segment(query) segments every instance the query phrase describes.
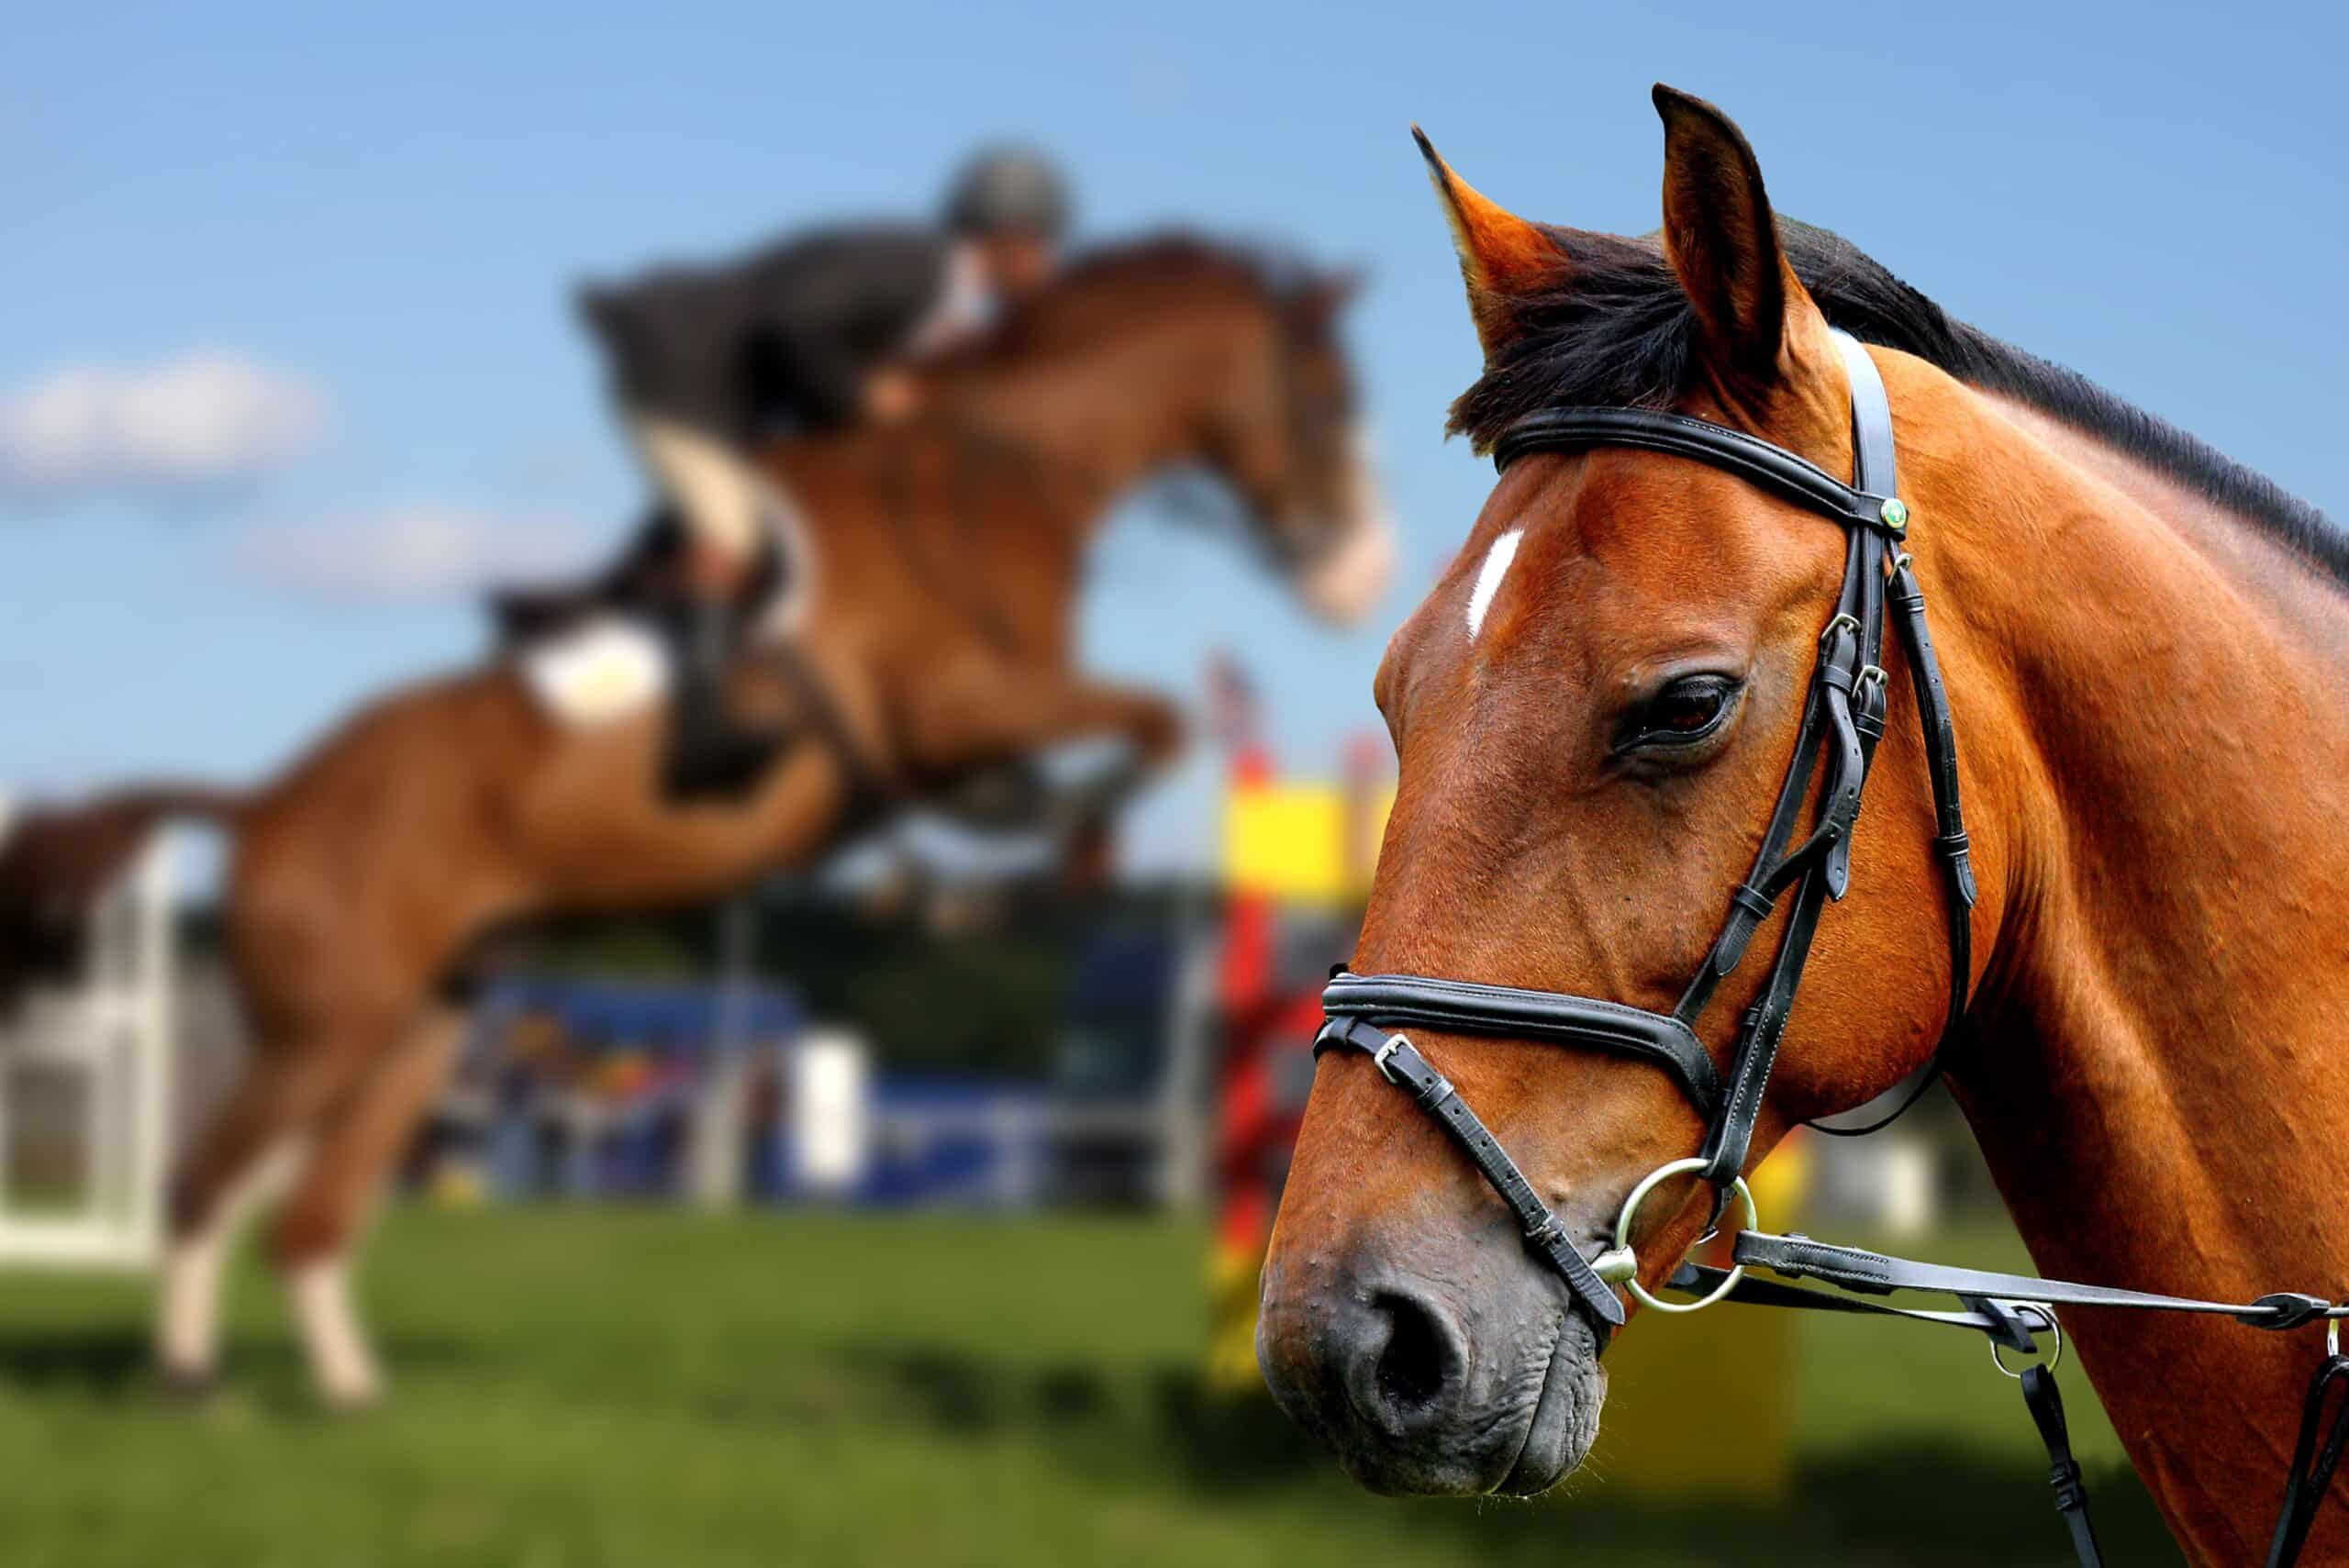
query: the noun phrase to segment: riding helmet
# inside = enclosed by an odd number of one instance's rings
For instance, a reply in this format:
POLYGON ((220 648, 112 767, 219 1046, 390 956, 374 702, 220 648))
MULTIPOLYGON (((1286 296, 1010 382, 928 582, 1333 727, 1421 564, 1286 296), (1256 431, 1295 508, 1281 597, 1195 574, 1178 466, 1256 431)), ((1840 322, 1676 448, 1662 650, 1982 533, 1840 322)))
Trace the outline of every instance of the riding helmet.
POLYGON ((1066 179, 1052 161, 1033 147, 1007 143, 983 148, 962 165, 949 187, 944 205, 946 224, 957 233, 981 236, 1006 233, 1024 233, 1058 240, 1070 226, 1072 201, 1066 179))

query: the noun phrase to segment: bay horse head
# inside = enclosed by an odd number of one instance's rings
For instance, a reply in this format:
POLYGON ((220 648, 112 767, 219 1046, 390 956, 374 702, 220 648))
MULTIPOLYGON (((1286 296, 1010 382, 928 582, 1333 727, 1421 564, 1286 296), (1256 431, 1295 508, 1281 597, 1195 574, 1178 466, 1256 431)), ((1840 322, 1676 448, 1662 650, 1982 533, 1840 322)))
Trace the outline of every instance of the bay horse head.
MULTIPOLYGON (((1667 1020, 1711 955, 1729 893, 1747 877, 1804 725, 1827 616, 1846 580, 1846 531, 1712 461, 1605 441, 1527 450, 1506 467, 1455 562, 1390 642, 1374 687, 1399 758, 1399 785, 1353 965, 1364 974, 1447 976, 1622 1004, 1667 1020)), ((1608 1326, 1543 1263, 1461 1148, 1381 1075, 1389 1063, 1341 1050, 1320 1062, 1264 1275, 1260 1357, 1276 1395, 1375 1489, 1413 1492, 1539 1492, 1579 1465, 1598 1432, 1608 1326)), ((1421 141, 1454 237, 1487 373, 1453 412, 1481 447, 1557 403, 1636 405, 1759 437, 1838 477, 1854 473, 1853 369, 1789 255, 1831 252, 1829 239, 1775 218, 1753 150, 1709 104, 1659 87, 1665 139, 1662 231, 1636 239, 1554 228, 1514 217, 1462 181, 1421 141)), ((1869 821, 1922 825, 1868 837, 1864 867, 1821 930, 1739 1169, 1751 1167, 1795 1124, 1871 1100, 1925 1062, 1945 1024, 1945 956, 1920 925, 1943 919, 1927 761, 1912 723, 1890 728, 1869 775, 1869 821)), ((1438 1019, 1408 1038, 1507 1147, 1579 1255, 1599 1254, 1628 1195, 1645 1174, 1697 1153, 1709 1131, 1683 1072, 1438 1019)), ((1656 1290, 1714 1215, 1710 1192, 1684 1175, 1646 1195, 1636 1233, 1638 1284, 1656 1290)), ((1729 1078, 1738 1018, 1756 999, 1766 962, 1737 971, 1695 1023, 1696 1076, 1729 1078)), ((1783 908, 1751 944, 1766 950, 1786 922, 1783 908)))
POLYGON ((1395 554, 1395 535, 1371 462, 1351 367, 1337 332, 1338 318, 1358 289, 1358 277, 1342 272, 1315 273, 1263 284, 1272 332, 1260 351, 1243 362, 1243 380, 1222 430, 1210 436, 1208 453, 1257 519, 1264 550, 1311 611, 1333 624, 1352 624, 1365 615, 1387 584, 1395 554))
POLYGON ((1238 506, 1188 506, 1186 511, 1224 526, 1287 581, 1309 611, 1339 625, 1359 620, 1383 592, 1393 569, 1395 537, 1364 436, 1355 380, 1340 328, 1359 277, 1176 232, 1109 246, 1079 259, 1012 316, 994 337, 945 366, 946 395, 963 399, 974 421, 1019 433, 1036 451, 1078 451, 1104 495, 1092 498, 1088 511, 1133 483, 1156 475, 1206 475, 1238 506))

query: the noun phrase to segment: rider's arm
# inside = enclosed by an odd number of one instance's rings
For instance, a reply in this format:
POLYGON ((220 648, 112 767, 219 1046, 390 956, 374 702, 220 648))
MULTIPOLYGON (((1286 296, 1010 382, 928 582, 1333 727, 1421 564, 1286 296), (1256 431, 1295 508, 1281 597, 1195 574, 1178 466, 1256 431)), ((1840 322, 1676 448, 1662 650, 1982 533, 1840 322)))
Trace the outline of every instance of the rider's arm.
POLYGON ((950 250, 941 239, 923 229, 875 227, 829 231, 796 245, 788 267, 778 266, 763 283, 762 345, 753 351, 755 398, 781 412, 818 427, 853 422, 874 412, 876 383, 910 354, 948 293, 950 250))

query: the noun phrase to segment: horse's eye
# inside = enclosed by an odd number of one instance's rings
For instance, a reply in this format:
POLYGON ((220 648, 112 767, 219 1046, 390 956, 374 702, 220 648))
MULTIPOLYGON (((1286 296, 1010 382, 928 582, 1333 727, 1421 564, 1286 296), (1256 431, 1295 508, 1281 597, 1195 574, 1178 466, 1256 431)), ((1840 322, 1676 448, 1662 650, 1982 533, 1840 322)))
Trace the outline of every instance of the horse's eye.
POLYGON ((1619 751, 1650 746, 1687 745, 1716 732, 1731 708, 1737 685, 1727 677, 1709 674, 1686 677, 1673 682, 1633 715, 1618 744, 1619 751))

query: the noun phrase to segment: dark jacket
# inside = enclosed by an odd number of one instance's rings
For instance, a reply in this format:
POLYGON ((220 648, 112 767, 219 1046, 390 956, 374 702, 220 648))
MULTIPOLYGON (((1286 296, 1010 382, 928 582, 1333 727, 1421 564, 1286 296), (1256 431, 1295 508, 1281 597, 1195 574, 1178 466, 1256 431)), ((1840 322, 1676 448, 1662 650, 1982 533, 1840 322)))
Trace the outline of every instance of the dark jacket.
POLYGON ((948 279, 949 241, 938 232, 910 225, 868 224, 833 227, 796 236, 717 265, 661 267, 619 285, 583 287, 578 297, 582 315, 608 354, 615 394, 632 413, 668 417, 742 448, 785 430, 824 429, 854 418, 870 373, 904 352, 916 330, 939 305, 948 279))

